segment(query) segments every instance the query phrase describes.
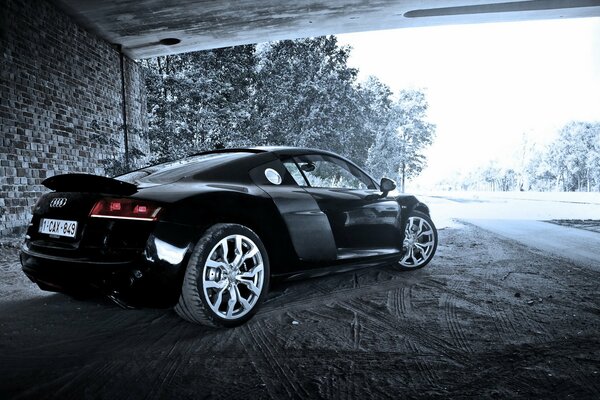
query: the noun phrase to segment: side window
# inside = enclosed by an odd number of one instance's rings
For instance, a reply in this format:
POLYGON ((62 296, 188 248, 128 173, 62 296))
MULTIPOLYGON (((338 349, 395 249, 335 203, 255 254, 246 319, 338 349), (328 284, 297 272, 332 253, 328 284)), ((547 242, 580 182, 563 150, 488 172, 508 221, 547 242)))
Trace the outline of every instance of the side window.
POLYGON ((296 183, 300 186, 307 186, 306 182, 302 174, 298 168, 298 167, 294 161, 290 159, 283 162, 283 164, 293 178, 296 183))
POLYGON ((319 155, 310 155, 306 156, 300 156, 295 159, 298 165, 309 183, 311 187, 332 188, 359 189, 365 189, 374 188, 373 184, 369 178, 358 170, 342 160, 338 158, 319 155))

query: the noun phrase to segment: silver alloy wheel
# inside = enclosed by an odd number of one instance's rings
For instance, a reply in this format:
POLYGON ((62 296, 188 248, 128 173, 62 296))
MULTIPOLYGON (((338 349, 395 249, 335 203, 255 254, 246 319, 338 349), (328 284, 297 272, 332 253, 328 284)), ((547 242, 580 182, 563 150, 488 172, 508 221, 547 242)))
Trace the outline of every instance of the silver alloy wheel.
POLYGON ((224 319, 233 320, 240 318, 252 310, 258 301, 263 288, 264 280, 264 268, 262 255, 257 245, 249 238, 243 235, 236 234, 225 237, 216 244, 211 251, 204 266, 202 276, 202 287, 206 302, 215 314, 224 319))
POLYGON ((435 236, 434 229, 427 220, 418 216, 411 216, 408 220, 405 232, 405 238, 403 244, 403 248, 405 252, 404 257, 399 262, 401 266, 412 268, 418 267, 426 263, 430 258, 435 248, 435 236))

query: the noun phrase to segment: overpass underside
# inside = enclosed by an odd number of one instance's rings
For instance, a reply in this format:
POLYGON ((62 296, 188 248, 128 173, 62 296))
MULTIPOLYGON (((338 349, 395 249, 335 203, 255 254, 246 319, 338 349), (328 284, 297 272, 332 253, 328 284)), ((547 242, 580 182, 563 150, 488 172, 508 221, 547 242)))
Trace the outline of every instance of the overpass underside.
POLYGON ((81 0, 51 0, 60 8, 64 10, 83 26, 109 42, 120 46, 128 56, 135 59, 214 48, 284 39, 376 30, 439 25, 600 16, 600 0, 542 0, 528 1, 464 0, 332 0, 325 1, 305 0, 288 1, 272 0, 207 1, 187 0, 137 0, 105 1, 81 0))

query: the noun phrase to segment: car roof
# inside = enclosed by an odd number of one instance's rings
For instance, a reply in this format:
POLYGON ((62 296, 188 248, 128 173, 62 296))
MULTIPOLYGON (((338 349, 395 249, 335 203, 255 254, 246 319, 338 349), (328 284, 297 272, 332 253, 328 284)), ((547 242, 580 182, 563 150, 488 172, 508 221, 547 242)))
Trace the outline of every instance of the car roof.
MULTIPOLYGON (((326 155, 336 157, 346 161, 358 168, 375 182, 375 180, 367 173, 351 161, 344 157, 335 153, 329 151, 304 147, 278 146, 261 146, 257 147, 237 148, 230 148, 207 151, 189 155, 185 158, 191 158, 197 156, 216 154, 246 153, 246 156, 236 157, 217 164, 203 165, 203 168, 196 171, 194 166, 190 165, 183 165, 177 168, 173 168, 171 175, 193 176, 197 179, 230 181, 231 180, 242 182, 248 178, 246 171, 258 166, 277 159, 281 160, 290 157, 305 155, 326 155)), ((129 175, 137 171, 131 171, 123 175, 129 175)), ((155 166, 149 166, 139 169, 141 170, 155 166)), ((142 179, 149 179, 145 177, 142 179)))
POLYGON ((325 154, 343 158, 345 157, 329 151, 319 149, 303 147, 281 146, 255 146, 257 147, 237 148, 229 148, 214 150, 193 154, 196 155, 217 153, 240 152, 247 152, 259 154, 260 153, 271 153, 277 156, 290 156, 306 154, 325 154))
POLYGON ((255 149, 262 150, 268 152, 274 153, 278 155, 289 155, 312 154, 325 154, 334 155, 340 157, 342 157, 334 153, 324 150, 311 148, 307 148, 286 146, 262 146, 254 148, 255 149))

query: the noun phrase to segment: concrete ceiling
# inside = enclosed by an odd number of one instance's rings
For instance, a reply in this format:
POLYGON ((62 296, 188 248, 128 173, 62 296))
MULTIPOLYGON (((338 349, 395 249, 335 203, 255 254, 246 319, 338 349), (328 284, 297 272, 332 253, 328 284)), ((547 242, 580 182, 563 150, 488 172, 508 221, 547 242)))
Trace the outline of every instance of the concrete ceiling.
POLYGON ((74 18, 79 24, 113 44, 122 46, 124 53, 135 59, 243 44, 343 33, 436 25, 600 16, 600 0, 545 0, 523 1, 473 0, 304 0, 286 1, 264 0, 49 0, 74 18), (168 39, 178 39, 180 43, 169 45, 168 39))

